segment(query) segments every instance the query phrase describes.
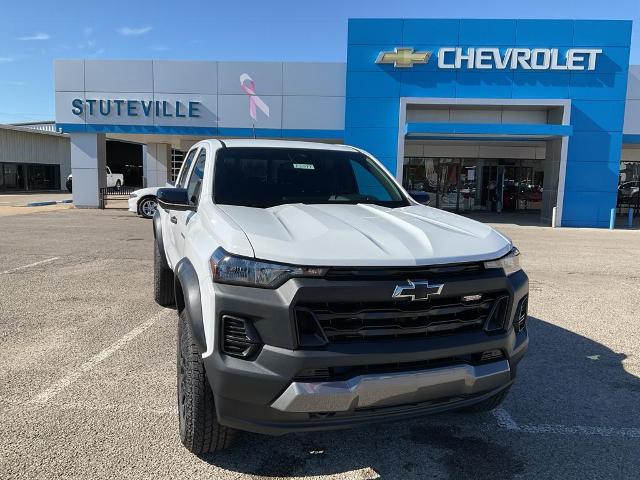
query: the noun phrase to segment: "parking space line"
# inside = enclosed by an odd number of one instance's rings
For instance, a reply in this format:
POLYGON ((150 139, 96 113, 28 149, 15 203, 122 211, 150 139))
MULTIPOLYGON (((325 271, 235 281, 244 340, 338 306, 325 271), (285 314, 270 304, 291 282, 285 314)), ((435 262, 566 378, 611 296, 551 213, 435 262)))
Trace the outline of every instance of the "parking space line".
POLYGON ((7 274, 22 270, 28 268, 36 266, 54 261, 59 259, 59 257, 53 257, 48 259, 47 259, 30 264, 21 266, 11 269, 0 272, 0 276, 2 274, 7 274))
POLYGON ((170 310, 164 310, 159 313, 130 331, 114 343, 89 359, 78 367, 74 369, 67 375, 61 378, 28 402, 31 404, 44 404, 80 378, 83 374, 88 372, 131 342, 159 320, 169 314, 170 310))
POLYGON ((518 430, 519 428, 518 424, 514 421, 510 414, 502 407, 498 407, 491 412, 496 417, 498 425, 499 426, 508 430, 518 430))
POLYGON ((507 430, 524 433, 537 434, 581 435, 592 436, 618 437, 631 438, 640 438, 640 428, 584 426, 575 426, 546 424, 536 425, 519 425, 503 407, 499 407, 491 412, 497 420, 499 427, 507 430))

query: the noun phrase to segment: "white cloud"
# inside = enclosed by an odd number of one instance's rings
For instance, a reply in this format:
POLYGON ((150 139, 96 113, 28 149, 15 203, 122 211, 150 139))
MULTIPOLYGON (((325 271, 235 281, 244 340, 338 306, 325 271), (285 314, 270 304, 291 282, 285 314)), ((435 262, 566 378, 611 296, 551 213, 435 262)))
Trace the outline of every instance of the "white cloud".
POLYGON ((105 48, 101 48, 87 55, 88 58, 93 58, 102 56, 105 52, 105 48))
POLYGON ((125 27, 118 28, 118 34, 125 36, 136 36, 143 35, 148 33, 152 30, 152 26, 136 27, 125 27))
POLYGON ((36 41, 49 40, 51 36, 47 33, 41 32, 39 32, 29 36, 20 37, 19 40, 26 41, 36 41))
POLYGON ((0 57, 0 64, 3 63, 9 63, 14 62, 15 59, 12 57, 0 57))

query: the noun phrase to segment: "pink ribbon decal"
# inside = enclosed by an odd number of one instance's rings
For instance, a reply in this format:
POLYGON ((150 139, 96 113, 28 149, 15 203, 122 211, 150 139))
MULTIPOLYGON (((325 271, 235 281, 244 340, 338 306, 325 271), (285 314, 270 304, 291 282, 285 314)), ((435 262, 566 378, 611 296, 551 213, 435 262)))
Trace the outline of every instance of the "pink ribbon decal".
POLYGON ((255 122, 257 119, 257 112, 256 107, 260 109, 268 118, 269 116, 269 107, 260 97, 256 95, 255 91, 255 87, 253 79, 247 74, 243 73, 240 77, 240 83, 242 88, 247 95, 249 95, 249 111, 250 115, 255 122))

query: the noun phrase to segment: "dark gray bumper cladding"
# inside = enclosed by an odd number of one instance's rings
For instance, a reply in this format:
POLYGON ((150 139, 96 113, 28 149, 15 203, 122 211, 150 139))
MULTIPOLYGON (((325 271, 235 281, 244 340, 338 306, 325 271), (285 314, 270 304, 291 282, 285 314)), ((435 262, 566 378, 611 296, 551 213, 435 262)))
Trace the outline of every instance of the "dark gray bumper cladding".
MULTIPOLYGON (((223 355, 217 344, 212 355, 203 360, 215 397, 219 421, 228 426, 261 433, 280 434, 294 431, 341 428, 384 420, 408 418, 476 403, 509 386, 515 377, 517 364, 525 353, 528 343, 526 329, 516 333, 512 327, 503 332, 468 331, 449 335, 390 341, 335 343, 313 349, 298 348, 293 306, 301 302, 370 302, 389 297, 397 281, 366 282, 345 280, 294 279, 275 290, 269 290, 216 284, 216 339, 221 338, 219 318, 225 313, 251 320, 264 344, 255 359, 249 361, 223 355), (502 350, 504 358, 475 365, 440 365, 432 368, 401 370, 391 376, 356 376, 338 381, 301 381, 296 378, 302 371, 332 367, 351 367, 422 362, 481 353, 492 350, 502 350), (316 387, 319 396, 309 395, 316 387)), ((515 317, 519 300, 528 294, 528 278, 522 271, 508 277, 493 272, 483 272, 477 275, 447 281, 445 288, 451 296, 495 291, 508 292, 510 297, 508 317, 510 322, 515 317)))

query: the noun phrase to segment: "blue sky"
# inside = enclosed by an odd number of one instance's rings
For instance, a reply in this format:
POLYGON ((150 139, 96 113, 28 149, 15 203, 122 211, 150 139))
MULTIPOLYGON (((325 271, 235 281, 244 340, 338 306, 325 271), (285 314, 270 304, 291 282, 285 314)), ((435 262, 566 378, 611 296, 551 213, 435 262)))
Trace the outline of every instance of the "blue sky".
POLYGON ((291 60, 346 61, 347 18, 354 17, 459 18, 560 18, 629 19, 636 21, 632 42, 631 63, 640 64, 640 0, 483 0, 437 0, 406 0, 376 1, 372 0, 262 1, 190 1, 171 2, 139 0, 101 2, 72 0, 59 2, 22 0, 4 1, 2 7, 2 27, 0 31, 0 123, 54 119, 53 59, 58 58, 136 58, 234 60, 291 60))

